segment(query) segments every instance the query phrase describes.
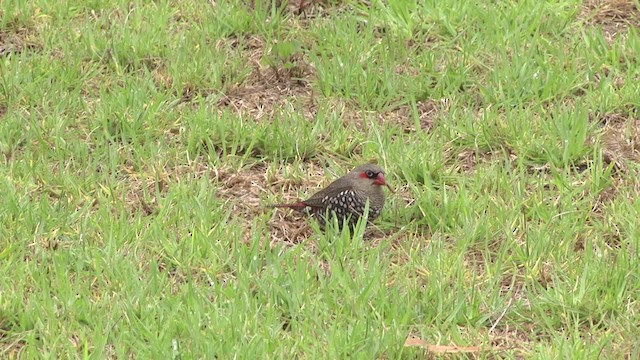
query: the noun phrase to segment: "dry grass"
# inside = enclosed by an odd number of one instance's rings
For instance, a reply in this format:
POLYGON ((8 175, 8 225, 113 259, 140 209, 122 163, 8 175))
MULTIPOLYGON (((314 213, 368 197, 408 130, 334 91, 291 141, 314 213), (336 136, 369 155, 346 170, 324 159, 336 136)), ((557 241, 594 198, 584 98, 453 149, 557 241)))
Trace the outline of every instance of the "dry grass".
POLYGON ((587 0, 583 2, 583 6, 579 17, 587 24, 593 26, 598 26, 602 27, 606 38, 610 43, 617 36, 626 32, 629 27, 640 28, 640 10, 634 0, 587 0))
POLYGON ((616 166, 622 169, 626 167, 625 163, 628 161, 636 162, 640 161, 640 119, 623 119, 618 114, 607 115, 602 132, 601 138, 603 155, 604 160, 608 163, 615 163, 616 166))
MULTIPOLYGON (((311 80, 314 76, 314 70, 303 53, 294 53, 290 57, 270 66, 265 66, 263 62, 267 45, 261 38, 253 36, 243 40, 245 44, 242 49, 242 57, 251 65, 252 70, 248 77, 240 84, 233 85, 218 99, 218 107, 223 108, 231 108, 239 115, 256 121, 273 120, 281 110, 286 109, 302 112, 305 118, 310 120, 314 118, 316 106, 311 85, 311 80)), ((224 46, 238 47, 238 39, 232 39, 230 43, 224 46)))
POLYGON ((363 131, 369 128, 371 124, 392 128, 399 128, 403 133, 408 134, 421 131, 428 132, 432 130, 437 124, 438 118, 446 115, 450 105, 446 98, 439 101, 431 99, 417 102, 415 108, 406 104, 399 106, 380 112, 361 110, 353 103, 344 101, 339 101, 332 105, 340 113, 345 125, 354 127, 359 130, 363 131))
POLYGON ((445 116, 450 104, 445 99, 440 101, 431 100, 417 101, 415 109, 407 105, 403 105, 395 109, 383 112, 378 115, 378 124, 385 126, 400 126, 405 133, 410 133, 418 131, 431 131, 437 124, 437 120, 438 116, 445 116))
MULTIPOLYGON (((233 216, 247 225, 246 239, 249 240, 252 230, 250 224, 254 218, 272 210, 260 200, 268 193, 280 195, 284 202, 293 202, 299 200, 298 195, 303 182, 306 186, 305 192, 310 194, 320 189, 324 178, 322 168, 317 164, 311 163, 306 164, 308 168, 308 178, 298 182, 284 179, 277 175, 270 175, 265 166, 256 166, 238 171, 230 169, 215 169, 212 180, 219 184, 218 194, 231 207, 233 216)), ((311 229, 308 225, 304 216, 285 210, 277 210, 268 222, 269 236, 270 242, 296 244, 300 242, 311 234, 311 229)))
POLYGON ((25 51, 34 51, 42 47, 40 46, 37 40, 37 33, 33 29, 21 27, 7 30, 0 30, 0 58, 6 56, 13 54, 19 54, 25 51))

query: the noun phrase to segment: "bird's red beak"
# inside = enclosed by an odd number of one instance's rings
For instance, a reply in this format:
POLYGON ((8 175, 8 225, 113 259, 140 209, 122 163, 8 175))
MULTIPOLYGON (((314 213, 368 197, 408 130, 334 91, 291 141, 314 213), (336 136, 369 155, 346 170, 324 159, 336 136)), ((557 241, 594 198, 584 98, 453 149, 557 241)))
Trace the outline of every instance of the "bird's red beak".
POLYGON ((382 186, 387 185, 383 174, 381 173, 379 173, 374 181, 374 184, 382 186))
POLYGON ((383 186, 387 186, 389 190, 393 193, 395 193, 395 190, 388 184, 387 184, 383 174, 381 173, 379 173, 373 183, 376 185, 383 186))

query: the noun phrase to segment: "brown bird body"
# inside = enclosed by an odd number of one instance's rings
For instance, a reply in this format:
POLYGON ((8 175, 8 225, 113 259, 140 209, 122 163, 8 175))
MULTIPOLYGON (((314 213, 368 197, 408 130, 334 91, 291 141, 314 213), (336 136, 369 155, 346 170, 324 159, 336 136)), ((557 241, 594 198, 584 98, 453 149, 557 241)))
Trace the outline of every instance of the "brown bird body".
POLYGON ((322 227, 332 216, 336 217, 340 227, 346 219, 349 226, 353 227, 364 213, 365 207, 368 201, 369 206, 368 221, 374 221, 380 214, 385 202, 385 197, 382 186, 386 186, 393 191, 384 178, 384 170, 375 164, 365 164, 357 167, 342 177, 336 180, 326 187, 306 200, 290 204, 276 204, 271 207, 288 208, 303 212, 307 212, 317 219, 322 227))

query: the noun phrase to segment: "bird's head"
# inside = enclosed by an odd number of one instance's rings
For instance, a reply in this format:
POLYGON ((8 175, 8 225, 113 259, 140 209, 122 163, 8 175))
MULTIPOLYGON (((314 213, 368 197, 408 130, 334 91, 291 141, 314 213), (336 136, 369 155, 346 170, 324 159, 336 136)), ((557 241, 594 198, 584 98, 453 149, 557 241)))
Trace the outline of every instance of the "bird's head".
POLYGON ((376 186, 387 186, 391 192, 394 192, 393 188, 387 183, 385 178, 383 169, 377 165, 373 164, 365 164, 358 167, 351 171, 351 174, 358 179, 359 182, 364 182, 371 185, 376 186))

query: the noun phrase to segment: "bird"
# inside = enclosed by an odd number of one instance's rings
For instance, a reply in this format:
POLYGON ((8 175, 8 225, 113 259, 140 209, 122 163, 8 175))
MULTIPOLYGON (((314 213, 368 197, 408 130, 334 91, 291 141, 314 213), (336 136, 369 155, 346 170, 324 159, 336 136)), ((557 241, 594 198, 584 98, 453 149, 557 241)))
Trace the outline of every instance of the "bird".
POLYGON ((384 170, 376 164, 366 163, 355 168, 345 175, 334 181, 326 187, 305 200, 287 204, 272 204, 271 208, 288 208, 300 212, 307 213, 317 220, 320 226, 324 228, 326 223, 332 221, 333 216, 337 218, 340 230, 345 222, 352 229, 364 213, 367 202, 369 206, 368 221, 371 222, 379 216, 385 203, 385 195, 382 187, 386 185, 393 194, 393 188, 386 182, 384 170))

